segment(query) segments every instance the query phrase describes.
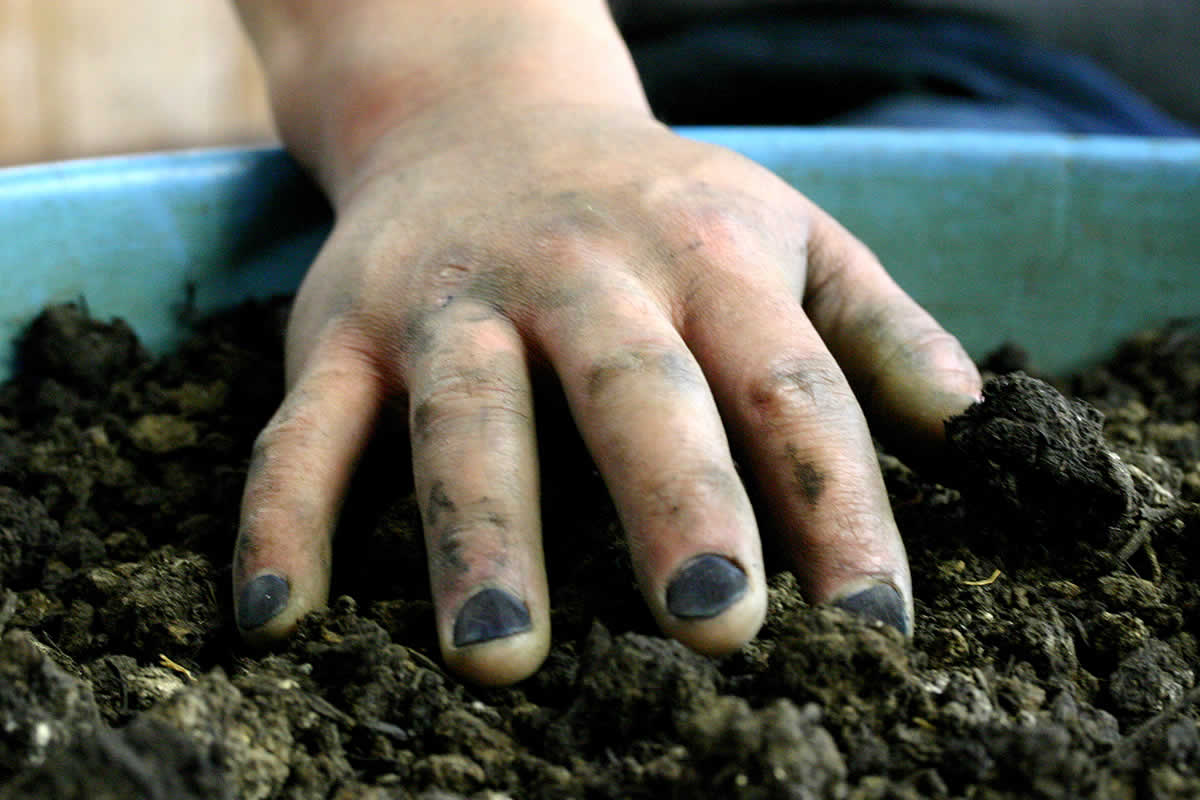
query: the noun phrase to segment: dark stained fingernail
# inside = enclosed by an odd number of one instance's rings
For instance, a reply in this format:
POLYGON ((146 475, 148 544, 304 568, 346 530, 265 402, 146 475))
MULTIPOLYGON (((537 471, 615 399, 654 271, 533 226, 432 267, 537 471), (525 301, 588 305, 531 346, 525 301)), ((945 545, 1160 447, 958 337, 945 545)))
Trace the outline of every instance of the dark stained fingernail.
POLYGON ((290 592, 289 583, 283 578, 273 574, 263 574, 250 581, 243 587, 239 599, 237 614, 237 625, 244 630, 250 630, 262 626, 280 613, 287 605, 290 592))
POLYGON ((524 603, 505 590, 497 588, 486 588, 471 597, 461 609, 455 622, 453 633, 454 647, 464 647, 514 635, 532 629, 530 612, 524 603))
POLYGON ((905 602, 897 589, 888 583, 876 583, 833 602, 833 605, 861 616, 867 619, 888 624, 907 636, 911 634, 911 625, 905 602))
POLYGON ((704 554, 695 557, 686 563, 677 573, 666 591, 666 604, 671 613, 682 619, 706 619, 719 615, 743 596, 749 587, 746 573, 727 558, 714 554, 704 554))

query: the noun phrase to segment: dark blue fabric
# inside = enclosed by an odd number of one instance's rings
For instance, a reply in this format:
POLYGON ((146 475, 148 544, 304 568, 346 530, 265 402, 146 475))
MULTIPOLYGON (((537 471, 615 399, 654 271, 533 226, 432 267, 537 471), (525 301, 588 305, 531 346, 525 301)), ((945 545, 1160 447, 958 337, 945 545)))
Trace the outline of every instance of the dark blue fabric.
POLYGON ((1168 115, 1110 73, 1083 57, 1037 45, 973 20, 934 16, 875 16, 856 14, 839 17, 734 19, 632 41, 631 48, 653 108, 669 124, 864 124, 930 127, 974 127, 1151 136, 1198 136, 1198 130, 1168 115))

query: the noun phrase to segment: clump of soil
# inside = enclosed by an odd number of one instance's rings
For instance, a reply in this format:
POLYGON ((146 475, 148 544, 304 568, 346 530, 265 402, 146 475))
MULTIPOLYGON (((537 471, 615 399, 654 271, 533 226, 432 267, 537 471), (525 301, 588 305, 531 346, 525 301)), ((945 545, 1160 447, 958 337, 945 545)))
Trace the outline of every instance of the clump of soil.
MULTIPOLYGON (((287 304, 281 300, 247 305, 203 323, 189 343, 167 359, 149 359, 126 325, 96 321, 72 305, 48 309, 21 342, 21 376, 0 391, 0 798, 717 798, 1192 798, 1200 796, 1200 727, 1195 706, 1200 604, 1200 327, 1179 323, 1132 339, 1107 365, 1055 388, 1015 370, 1029 362, 1011 347, 984 364, 1004 373, 988 383, 983 402, 947 426, 955 485, 944 485, 882 452, 879 457, 913 564, 918 624, 913 641, 834 609, 808 606, 785 571, 771 577, 771 616, 760 638, 732 657, 712 661, 658 636, 636 589, 613 509, 576 438, 544 436, 545 522, 557 641, 544 669, 518 687, 488 690, 461 683, 439 667, 416 504, 409 491, 395 491, 408 462, 402 429, 384 430, 362 466, 339 532, 333 604, 305 621, 287 649, 266 656, 245 649, 233 631, 229 563, 249 445, 281 396, 282 333, 287 304)), ((538 420, 570 430, 565 415, 549 400, 538 420)))

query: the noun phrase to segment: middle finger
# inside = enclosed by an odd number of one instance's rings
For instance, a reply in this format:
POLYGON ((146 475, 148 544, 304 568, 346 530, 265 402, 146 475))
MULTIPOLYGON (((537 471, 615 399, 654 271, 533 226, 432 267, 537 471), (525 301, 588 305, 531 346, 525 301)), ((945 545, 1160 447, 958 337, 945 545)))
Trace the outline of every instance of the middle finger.
POLYGON ((510 683, 530 674, 544 660, 550 640, 547 589, 541 543, 537 460, 532 399, 523 345, 513 325, 485 303, 458 297, 424 321, 420 347, 407 368, 415 484, 422 514, 442 652, 449 666, 484 684, 510 683))
POLYGON ((661 309, 645 291, 632 283, 586 292, 573 303, 546 313, 537 336, 561 379, 576 422, 612 495, 630 542, 632 558, 644 596, 663 630, 698 651, 716 654, 731 651, 754 636, 764 617, 766 596, 760 543, 752 507, 734 466, 717 408, 697 362, 661 309))

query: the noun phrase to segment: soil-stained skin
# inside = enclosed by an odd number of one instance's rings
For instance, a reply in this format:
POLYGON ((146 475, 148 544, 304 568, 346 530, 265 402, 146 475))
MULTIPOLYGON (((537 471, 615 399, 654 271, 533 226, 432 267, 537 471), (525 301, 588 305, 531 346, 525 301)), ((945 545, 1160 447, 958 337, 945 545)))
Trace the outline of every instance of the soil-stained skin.
POLYGON ((825 487, 826 475, 816 464, 804 459, 798 449, 792 444, 788 444, 785 449, 788 460, 792 466, 792 473, 797 490, 810 506, 815 507, 820 499, 825 487))
MULTIPOLYGON (((383 436, 363 461, 340 525, 332 607, 303 620, 292 643, 270 655, 244 650, 233 627, 228 560, 252 441, 282 395, 281 340, 285 301, 248 306, 199 327, 196 339, 163 361, 150 362, 125 327, 91 320, 77 308, 57 308, 37 322, 23 346, 24 375, 0 393, 0 798, 43 798, 69 784, 82 797, 130 786, 171 798, 397 796, 632 797, 743 798, 1200 797, 1200 731, 1195 690, 1200 612, 1200 337, 1194 327, 1174 326, 1133 339, 1109 364, 1070 383, 1088 407, 1029 377, 1013 376, 987 384, 984 403, 950 424, 954 486, 941 484, 882 452, 879 460, 912 562, 918 621, 913 640, 835 609, 809 606, 786 571, 770 578, 768 620, 758 640, 723 661, 701 656, 659 636, 637 588, 613 506, 568 421, 541 407, 544 522, 556 644, 541 672, 517 687, 493 691, 461 684, 439 665, 418 503, 395 442, 383 436), (148 442, 146 417, 169 431, 186 426, 196 434, 148 442)), ((449 526, 484 500, 456 497, 435 481, 422 499, 447 572, 464 567, 449 526)), ((790 451, 791 480, 805 504, 828 504, 830 476, 790 451)), ((596 387, 631 368, 689 377, 670 355, 598 366, 596 387)), ((994 365, 1022 366, 1011 350, 994 365)))
POLYGON ((629 351, 597 364, 589 372, 586 379, 587 392, 590 398, 595 399, 603 395, 615 381, 627 374, 653 374, 661 378, 663 383, 681 390, 698 390, 707 388, 693 361, 676 352, 649 352, 629 351))
POLYGON ((448 570, 455 574, 464 575, 469 571, 469 566, 462 556, 462 542, 453 528, 442 524, 447 516, 457 513, 457 507, 447 496, 443 482, 435 481, 430 490, 428 505, 428 517, 427 524, 430 530, 435 532, 438 542, 438 552, 436 557, 441 570, 448 570))

